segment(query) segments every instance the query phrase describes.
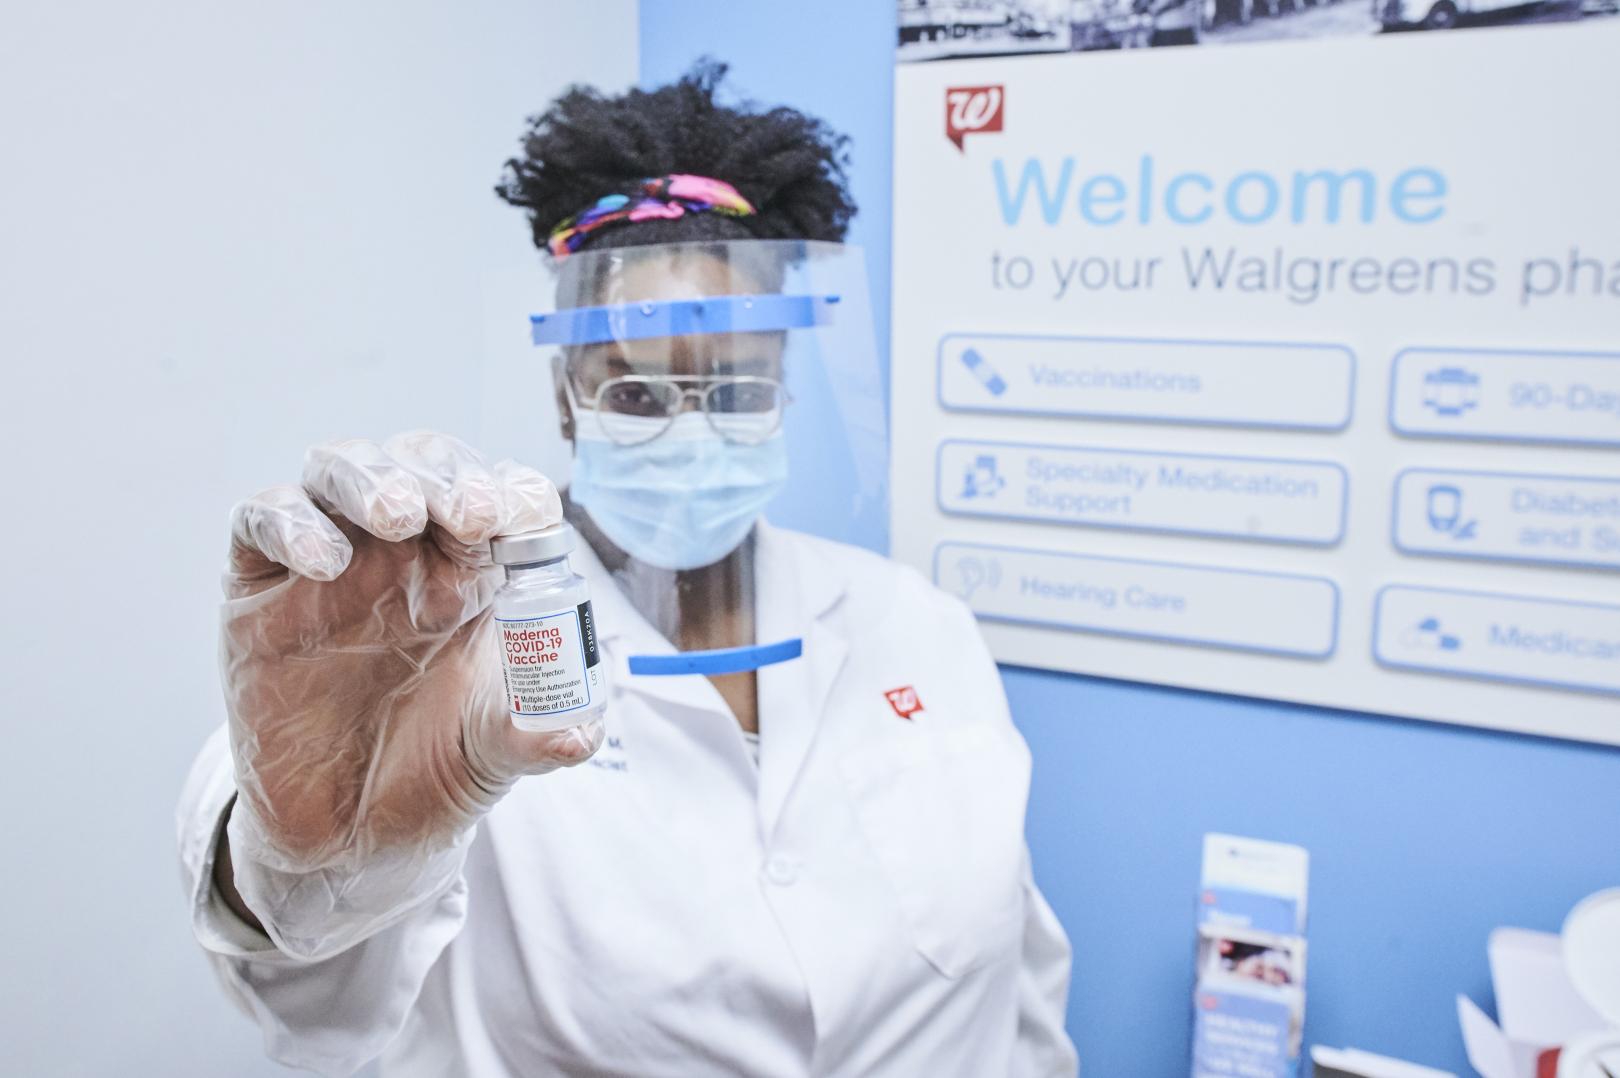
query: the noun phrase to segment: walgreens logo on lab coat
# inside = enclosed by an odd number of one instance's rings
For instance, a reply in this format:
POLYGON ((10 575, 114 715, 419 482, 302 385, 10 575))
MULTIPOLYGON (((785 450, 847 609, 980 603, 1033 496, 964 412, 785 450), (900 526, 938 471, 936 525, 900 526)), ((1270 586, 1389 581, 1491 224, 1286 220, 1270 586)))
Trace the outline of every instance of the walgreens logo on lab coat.
POLYGON ((911 719, 914 714, 923 710, 917 692, 913 686, 905 686, 884 692, 885 697, 897 715, 903 719, 911 719))

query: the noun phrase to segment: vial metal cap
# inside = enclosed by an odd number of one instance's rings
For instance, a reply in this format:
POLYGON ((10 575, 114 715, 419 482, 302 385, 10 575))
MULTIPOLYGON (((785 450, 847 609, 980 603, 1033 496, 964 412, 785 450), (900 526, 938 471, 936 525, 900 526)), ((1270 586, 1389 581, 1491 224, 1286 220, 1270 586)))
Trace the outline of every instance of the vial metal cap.
POLYGON ((491 554, 494 563, 502 565, 519 565, 551 561, 568 555, 575 547, 575 532, 572 526, 564 522, 539 530, 493 537, 490 542, 491 554))

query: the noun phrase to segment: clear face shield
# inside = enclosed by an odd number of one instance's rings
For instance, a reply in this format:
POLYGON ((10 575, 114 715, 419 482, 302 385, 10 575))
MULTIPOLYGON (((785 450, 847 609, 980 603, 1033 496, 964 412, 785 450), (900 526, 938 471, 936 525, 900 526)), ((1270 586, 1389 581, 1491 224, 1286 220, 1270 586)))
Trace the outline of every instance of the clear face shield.
MULTIPOLYGON (((758 522, 877 548, 884 544, 885 415, 861 253, 843 245, 794 241, 747 240, 617 248, 574 253, 556 262, 555 307, 531 316, 532 341, 548 353, 565 434, 573 443, 573 468, 567 495, 569 516, 634 607, 681 653, 727 651, 732 673, 789 650, 754 637, 758 522)), ((680 670, 642 672, 718 672, 687 661, 680 670)))

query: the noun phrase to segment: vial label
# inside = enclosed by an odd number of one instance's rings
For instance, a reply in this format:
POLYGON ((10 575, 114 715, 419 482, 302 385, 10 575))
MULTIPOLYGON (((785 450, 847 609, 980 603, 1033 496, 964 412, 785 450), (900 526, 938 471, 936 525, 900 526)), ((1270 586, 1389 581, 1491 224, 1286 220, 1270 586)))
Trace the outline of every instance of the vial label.
POLYGON ((514 716, 547 717, 589 706, 600 692, 599 654, 589 600, 578 607, 530 618, 497 620, 501 636, 503 668, 509 712, 514 716))

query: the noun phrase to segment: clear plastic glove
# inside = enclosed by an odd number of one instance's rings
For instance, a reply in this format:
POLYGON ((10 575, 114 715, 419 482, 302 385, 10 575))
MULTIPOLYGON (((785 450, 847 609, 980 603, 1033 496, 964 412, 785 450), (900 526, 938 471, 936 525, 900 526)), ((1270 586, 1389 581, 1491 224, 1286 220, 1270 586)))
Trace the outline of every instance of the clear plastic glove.
POLYGON ((522 776, 580 763, 600 747, 601 722, 559 732, 535 733, 518 730, 508 717, 489 604, 501 578, 487 554, 490 536, 549 526, 562 518, 558 491, 541 473, 508 461, 490 467, 467 445, 446 435, 408 432, 380 445, 359 439, 318 446, 307 453, 302 487, 274 487, 236 506, 222 622, 221 657, 238 796, 228 827, 236 886, 280 949, 311 960, 336 953, 442 895, 458 878, 473 824, 522 776))

